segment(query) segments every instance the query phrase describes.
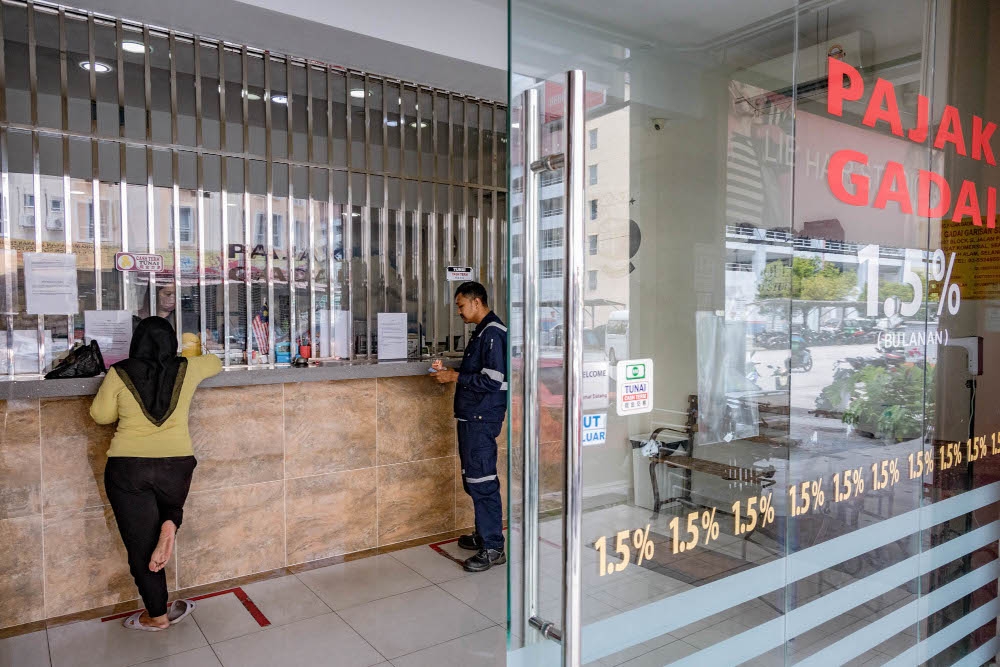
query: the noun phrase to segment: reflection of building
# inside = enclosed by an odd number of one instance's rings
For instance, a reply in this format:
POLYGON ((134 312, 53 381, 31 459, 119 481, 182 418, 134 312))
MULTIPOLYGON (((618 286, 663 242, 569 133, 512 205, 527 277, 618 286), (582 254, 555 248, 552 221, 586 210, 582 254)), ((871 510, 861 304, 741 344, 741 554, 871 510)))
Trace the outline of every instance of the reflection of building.
MULTIPOLYGON (((611 311, 628 308, 630 173, 629 147, 630 143, 629 108, 625 107, 605 114, 595 114, 587 120, 586 146, 587 168, 585 174, 585 299, 587 303, 584 325, 590 328, 605 324, 611 311)), ((541 326, 543 334, 561 323, 564 287, 565 223, 563 171, 543 172, 540 178, 540 215, 538 256, 539 298, 543 308, 541 326)), ((512 242, 517 250, 513 255, 515 281, 519 280, 523 237, 523 183, 521 166, 515 163, 512 175, 514 185, 512 242)), ((543 153, 562 150, 558 143, 563 124, 562 117, 547 121, 542 129, 543 153)), ((513 294, 519 294, 520 284, 512 285, 513 294)))

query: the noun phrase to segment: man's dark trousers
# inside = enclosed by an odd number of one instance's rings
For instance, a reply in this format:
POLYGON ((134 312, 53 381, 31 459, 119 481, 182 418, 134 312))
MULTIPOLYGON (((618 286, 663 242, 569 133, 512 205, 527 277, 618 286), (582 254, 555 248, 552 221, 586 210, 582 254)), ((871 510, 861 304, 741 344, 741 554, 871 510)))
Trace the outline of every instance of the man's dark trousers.
POLYGON ((485 548, 499 550, 504 550, 504 544, 500 484, 497 472, 498 447, 496 440, 502 429, 502 423, 490 423, 458 420, 459 452, 463 470, 463 488, 471 496, 474 506, 476 531, 481 537, 485 548))

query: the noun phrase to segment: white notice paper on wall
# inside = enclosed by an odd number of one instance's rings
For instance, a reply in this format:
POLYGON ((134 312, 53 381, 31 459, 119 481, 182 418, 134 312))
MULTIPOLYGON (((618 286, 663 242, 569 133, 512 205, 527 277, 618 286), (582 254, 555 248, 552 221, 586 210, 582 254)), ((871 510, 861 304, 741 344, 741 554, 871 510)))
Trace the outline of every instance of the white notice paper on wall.
POLYGON ((97 340, 103 356, 106 368, 115 363, 128 357, 133 328, 132 323, 132 313, 128 311, 95 311, 89 310, 84 313, 85 331, 85 340, 88 344, 91 340, 97 340))
MULTIPOLYGON (((13 330, 13 339, 14 374, 33 374, 45 372, 44 369, 49 369, 52 364, 54 345, 51 330, 44 330, 44 354, 43 369, 39 370, 38 339, 38 330, 13 330)), ((9 373, 9 367, 5 344, 0 351, 0 374, 5 375, 9 373)), ((65 348, 59 351, 61 353, 65 348)))
POLYGON ((378 313, 378 360, 398 360, 407 358, 407 313, 378 313))
POLYGON ((54 253, 24 253, 24 266, 26 303, 28 314, 41 315, 49 314, 58 315, 72 315, 78 312, 76 256, 72 254, 54 253))

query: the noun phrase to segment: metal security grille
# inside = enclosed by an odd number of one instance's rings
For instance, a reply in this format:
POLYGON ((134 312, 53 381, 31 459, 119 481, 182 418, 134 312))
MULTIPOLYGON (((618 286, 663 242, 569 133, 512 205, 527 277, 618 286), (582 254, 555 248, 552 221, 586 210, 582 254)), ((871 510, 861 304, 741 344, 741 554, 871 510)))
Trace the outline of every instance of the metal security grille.
POLYGON ((461 348, 465 329, 452 313, 450 288, 444 275, 447 264, 472 265, 495 303, 506 295, 507 179, 507 108, 501 104, 373 74, 43 3, 5 2, 0 6, 3 42, 0 51, 0 229, 7 343, 6 374, 31 376, 51 366, 54 357, 82 337, 85 310, 126 310, 138 317, 156 313, 173 318, 180 342, 192 336, 231 365, 286 362, 305 344, 314 356, 375 357, 377 312, 406 312, 419 355, 461 348), (76 255, 80 309, 68 316, 26 314, 22 255, 27 251, 76 255), (133 273, 115 271, 115 253, 125 251, 161 254, 164 271, 133 273))

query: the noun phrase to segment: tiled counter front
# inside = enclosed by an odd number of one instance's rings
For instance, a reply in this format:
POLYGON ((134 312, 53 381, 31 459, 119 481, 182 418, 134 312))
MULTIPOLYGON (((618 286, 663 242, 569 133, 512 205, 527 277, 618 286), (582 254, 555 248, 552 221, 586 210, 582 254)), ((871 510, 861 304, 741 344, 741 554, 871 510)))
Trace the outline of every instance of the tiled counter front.
MULTIPOLYGON (((451 404, 453 389, 437 385, 423 376, 199 389, 192 408, 191 431, 198 463, 167 580, 172 591, 438 534, 473 524, 472 504, 462 490, 451 404)), ((96 426, 88 416, 91 396, 0 402, 0 629, 138 598, 103 486, 105 454, 113 428, 96 426)), ((506 494, 506 435, 500 437, 501 480, 506 494)))

